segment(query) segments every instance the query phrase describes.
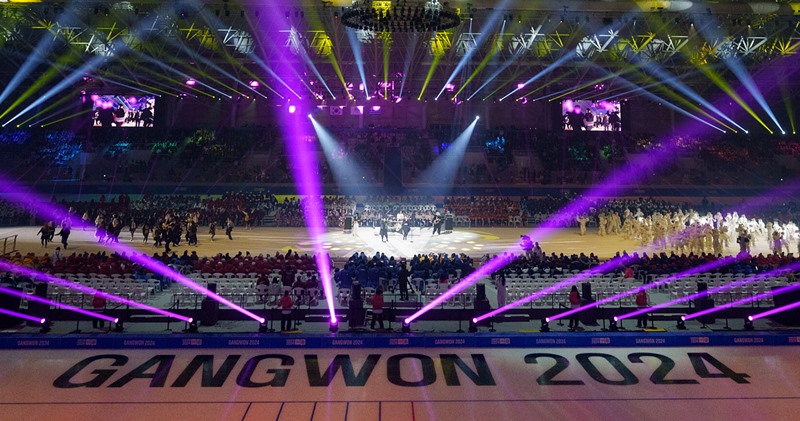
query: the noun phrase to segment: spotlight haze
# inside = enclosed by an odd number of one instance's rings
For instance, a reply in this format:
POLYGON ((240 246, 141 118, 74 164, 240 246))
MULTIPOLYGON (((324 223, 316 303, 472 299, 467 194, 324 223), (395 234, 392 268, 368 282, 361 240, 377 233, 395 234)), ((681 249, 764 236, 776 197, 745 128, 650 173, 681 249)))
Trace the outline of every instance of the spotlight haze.
POLYGON ((68 288, 77 290, 85 294, 94 295, 98 295, 112 301, 118 302, 155 313, 174 318, 179 320, 188 321, 191 319, 181 315, 134 301, 118 296, 97 290, 83 285, 65 280, 24 267, 11 264, 7 262, 0 261, 0 269, 6 271, 16 273, 21 273, 30 278, 68 288))
POLYGON ((43 324, 46 322, 46 319, 37 317, 22 313, 6 309, 0 307, 0 314, 4 314, 9 316, 16 317, 21 319, 26 320, 43 324))

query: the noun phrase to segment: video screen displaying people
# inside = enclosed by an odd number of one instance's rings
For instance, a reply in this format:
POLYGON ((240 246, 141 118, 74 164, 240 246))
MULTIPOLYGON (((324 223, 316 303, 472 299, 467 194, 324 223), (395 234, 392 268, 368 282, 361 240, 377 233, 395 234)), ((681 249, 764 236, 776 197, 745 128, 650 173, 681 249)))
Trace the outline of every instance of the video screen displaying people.
POLYGON ((569 131, 621 131, 622 126, 621 122, 620 103, 616 101, 605 101, 573 100, 569 99, 562 102, 562 121, 563 129, 569 131))
POLYGON ((93 107, 93 127, 153 127, 155 118, 155 97, 147 96, 96 95, 92 95, 93 107))

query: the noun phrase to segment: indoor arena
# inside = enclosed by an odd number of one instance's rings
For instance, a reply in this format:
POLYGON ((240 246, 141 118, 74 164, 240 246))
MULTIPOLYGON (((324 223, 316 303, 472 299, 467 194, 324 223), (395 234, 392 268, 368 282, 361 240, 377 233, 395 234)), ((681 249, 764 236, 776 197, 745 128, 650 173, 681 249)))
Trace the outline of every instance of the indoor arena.
POLYGON ((799 2, 436 0, 0 0, 0 358, 0 420, 382 420, 679 419, 796 419, 800 404, 800 364, 794 356, 800 341, 800 145, 795 126, 800 114, 799 2))

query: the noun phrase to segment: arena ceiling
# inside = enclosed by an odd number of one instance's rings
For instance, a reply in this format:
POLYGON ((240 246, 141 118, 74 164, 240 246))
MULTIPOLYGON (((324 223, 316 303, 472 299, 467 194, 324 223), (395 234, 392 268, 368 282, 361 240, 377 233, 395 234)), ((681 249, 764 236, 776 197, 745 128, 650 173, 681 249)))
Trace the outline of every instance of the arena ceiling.
MULTIPOLYGON (((765 66, 785 66, 787 72, 795 71, 794 58, 800 46, 800 2, 599 1, 453 0, 446 4, 459 18, 456 27, 438 31, 391 24, 380 30, 348 29, 341 20, 353 2, 308 0, 128 1, 121 2, 0 0, 0 54, 6 63, 0 70, 0 78, 7 81, 23 68, 33 84, 51 85, 91 60, 94 64, 74 86, 96 85, 120 91, 136 88, 179 94, 186 91, 185 80, 191 77, 215 88, 193 87, 208 94, 243 92, 236 85, 256 79, 264 96, 288 94, 272 70, 288 65, 304 83, 309 93, 328 101, 341 99, 363 82, 371 90, 381 90, 392 97, 435 96, 441 86, 453 84, 447 95, 488 99, 536 77, 536 84, 584 87, 613 84, 620 74, 639 86, 656 85, 664 74, 681 80, 699 92, 720 87, 709 82, 710 76, 724 79, 730 75, 726 60, 740 63, 752 72, 765 66), (42 59, 35 68, 24 67, 32 55, 42 59)), ((361 1, 368 8, 398 13, 402 20, 403 9, 428 1, 361 1)), ((797 89, 795 79, 786 77, 793 89, 797 89)))

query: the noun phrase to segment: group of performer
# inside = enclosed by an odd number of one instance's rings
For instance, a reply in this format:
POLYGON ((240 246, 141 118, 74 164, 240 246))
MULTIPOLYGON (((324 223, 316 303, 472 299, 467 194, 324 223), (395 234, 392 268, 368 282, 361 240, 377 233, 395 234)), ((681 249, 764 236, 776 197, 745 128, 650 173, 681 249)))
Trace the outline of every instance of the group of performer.
MULTIPOLYGON (((84 225, 84 230, 94 225, 96 239, 99 244, 110 244, 119 243, 120 236, 126 227, 130 235, 130 242, 134 240, 137 231, 141 232, 142 242, 147 243, 152 239, 154 247, 164 247, 167 252, 184 241, 190 246, 198 246, 199 213, 190 211, 183 214, 170 210, 166 211, 163 215, 153 218, 152 224, 148 221, 139 222, 133 217, 128 218, 124 213, 107 213, 102 209, 97 215, 93 222, 87 212, 81 218, 84 225)), ((68 248, 68 240, 72 230, 74 213, 71 209, 58 226, 61 230, 56 234, 56 226, 53 221, 46 222, 37 233, 40 238, 42 246, 46 247, 56 236, 60 236, 64 249, 68 248)), ((224 223, 225 233, 229 240, 233 240, 232 233, 235 226, 234 222, 229 216, 224 223)), ((216 233, 217 221, 210 221, 209 228, 210 239, 213 243, 216 233)), ((249 220, 245 212, 246 228, 249 220)))
POLYGON ((56 227, 53 221, 49 221, 43 225, 37 233, 40 237, 41 243, 43 247, 47 248, 48 244, 53 241, 55 236, 61 236, 61 243, 66 250, 68 246, 68 240, 71 233, 71 228, 72 224, 69 217, 65 217, 59 225, 60 232, 56 233, 56 227))
MULTIPOLYGON (((388 232, 398 232, 402 235, 403 240, 407 240, 413 226, 424 226, 415 223, 414 214, 408 216, 401 210, 393 217, 387 213, 377 221, 378 232, 382 242, 389 242, 388 232)), ((431 222, 433 230, 431 235, 441 235, 441 230, 443 223, 443 219, 440 212, 436 212, 431 222)), ((359 228, 362 224, 363 218, 360 213, 355 212, 352 217, 351 235, 357 236, 359 228)))
MULTIPOLYGON (((596 219, 598 236, 619 235, 626 239, 635 239, 643 246, 651 245, 657 249, 663 250, 670 249, 684 253, 706 253, 723 254, 733 241, 739 245, 739 251, 749 253, 757 239, 764 239, 770 251, 775 254, 792 252, 791 248, 794 243, 800 256, 800 231, 794 222, 765 222, 759 218, 749 218, 736 212, 723 215, 721 213, 701 215, 695 211, 655 212, 651 215, 645 216, 639 208, 635 213, 626 208, 622 216, 615 212, 600 212, 596 219)), ((576 219, 581 235, 586 235, 587 230, 586 226, 590 219, 587 215, 578 215, 576 219)))

